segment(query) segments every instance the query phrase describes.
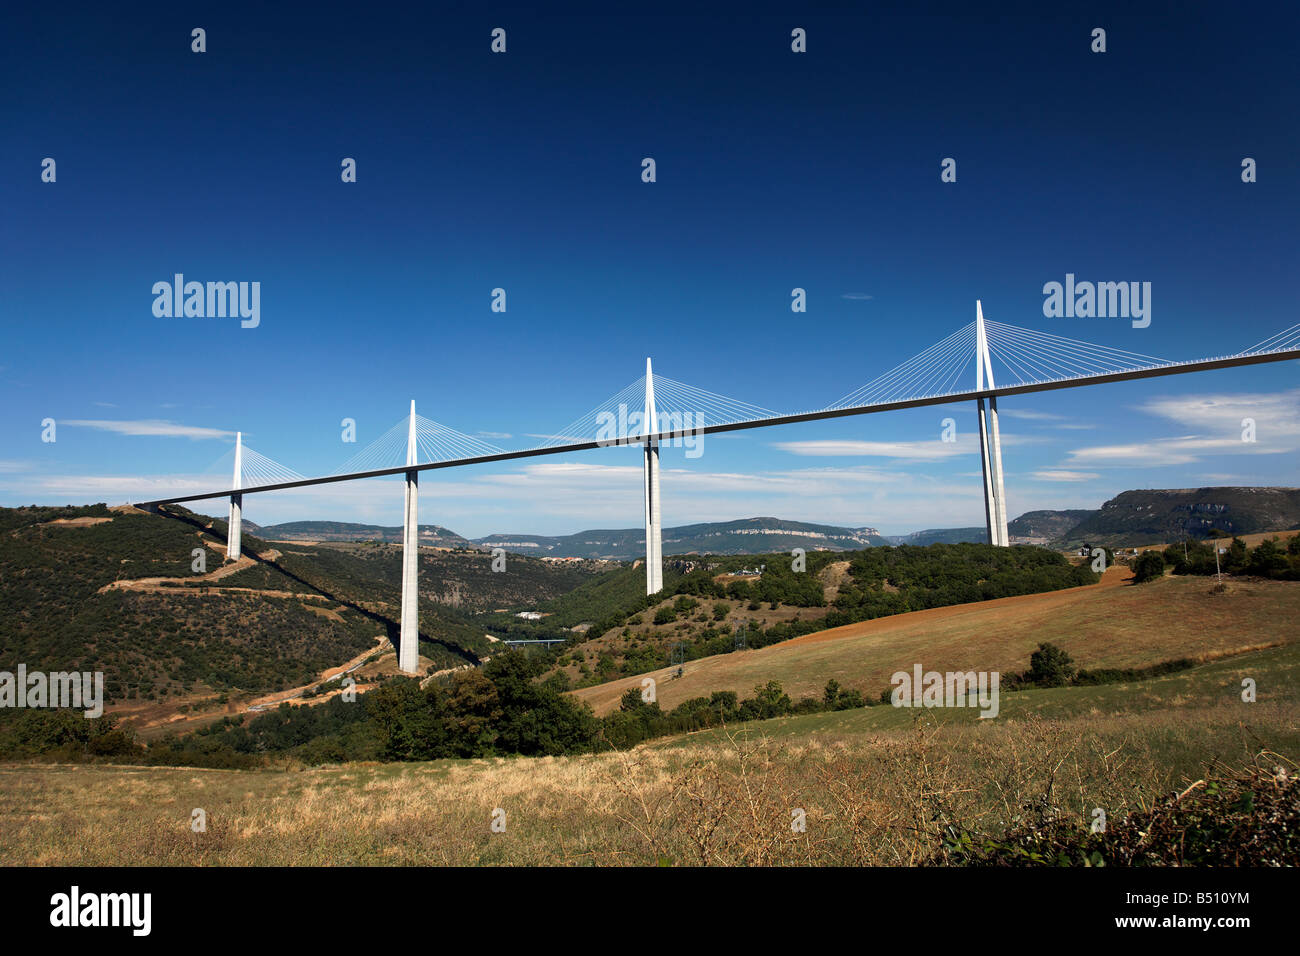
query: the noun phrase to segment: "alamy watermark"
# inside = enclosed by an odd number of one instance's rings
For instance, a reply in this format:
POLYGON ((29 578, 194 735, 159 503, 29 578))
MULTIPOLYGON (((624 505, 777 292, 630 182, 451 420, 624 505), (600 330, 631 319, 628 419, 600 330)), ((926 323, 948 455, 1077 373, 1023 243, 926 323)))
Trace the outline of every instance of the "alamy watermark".
POLYGON ((130 928, 135 937, 149 936, 151 929, 152 894, 148 892, 97 893, 81 891, 79 885, 72 885, 69 892, 53 894, 50 899, 51 910, 49 920, 51 926, 59 928, 93 927, 130 928))
POLYGON ((28 672, 26 664, 18 664, 17 673, 0 670, 0 707, 15 708, 61 708, 84 709, 84 716, 88 719, 99 718, 103 712, 103 698, 104 676, 102 672, 55 672, 48 674, 38 671, 28 672))
MULTIPOLYGON (((703 413, 683 412, 656 412, 657 422, 652 425, 654 433, 666 436, 658 440, 661 447, 678 447, 687 449, 685 458, 698 458, 702 455, 705 423, 703 413)), ((619 444, 637 444, 636 439, 644 435, 649 429, 645 428, 645 412, 641 410, 629 410, 626 403, 620 403, 617 413, 610 411, 600 412, 596 417, 597 430, 596 437, 597 444, 601 447, 619 444)))
POLYGON ((914 665, 913 672, 900 671, 893 674, 890 681, 894 688, 889 702, 896 707, 978 707, 981 711, 979 718, 995 718, 999 712, 1000 672, 923 672, 920 663, 914 665), (974 704, 968 699, 974 695, 974 704))
POLYGON ((175 274, 172 283, 162 279, 152 285, 152 293, 155 297, 152 310, 155 317, 184 317, 211 318, 240 317, 242 328, 256 328, 260 323, 260 281, 212 282, 185 281, 183 274, 175 274))
POLYGON ((1067 273, 1064 283, 1053 281, 1046 282, 1042 289, 1044 295, 1043 314, 1049 318, 1129 318, 1133 328, 1147 328, 1151 322, 1151 282, 1076 282, 1074 273, 1067 273))

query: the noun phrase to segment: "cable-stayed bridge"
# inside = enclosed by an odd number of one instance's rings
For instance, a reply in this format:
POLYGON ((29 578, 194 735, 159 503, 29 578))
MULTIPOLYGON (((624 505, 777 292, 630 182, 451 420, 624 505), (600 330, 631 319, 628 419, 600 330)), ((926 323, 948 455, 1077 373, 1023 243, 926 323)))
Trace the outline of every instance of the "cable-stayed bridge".
POLYGON ((243 445, 241 432, 236 435, 232 487, 141 502, 143 508, 216 498, 230 498, 227 558, 236 559, 240 552, 242 498, 247 494, 399 474, 405 477, 400 668, 414 674, 418 658, 418 480, 419 472, 629 445, 642 446, 647 595, 662 589, 662 560, 659 451, 664 442, 688 443, 702 435, 974 400, 977 404, 988 535, 991 545, 1009 545, 997 403, 999 397, 1233 367, 1300 359, 1300 323, 1232 355, 1179 361, 1106 347, 1070 338, 985 320, 978 301, 974 320, 922 352, 820 409, 784 414, 656 375, 647 359, 646 374, 536 446, 518 450, 503 449, 416 414, 413 400, 409 415, 329 475, 308 478, 243 445), (391 464, 394 457, 404 453, 405 463, 391 464))

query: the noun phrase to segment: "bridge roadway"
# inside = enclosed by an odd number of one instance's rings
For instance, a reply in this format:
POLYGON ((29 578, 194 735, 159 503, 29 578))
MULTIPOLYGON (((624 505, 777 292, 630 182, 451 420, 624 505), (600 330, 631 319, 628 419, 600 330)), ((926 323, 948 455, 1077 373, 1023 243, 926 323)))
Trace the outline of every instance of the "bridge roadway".
MULTIPOLYGON (((1132 370, 957 392, 904 400, 775 416, 657 433, 660 443, 677 438, 875 413, 894 410, 956 403, 983 398, 1007 396, 1218 369, 1300 359, 1300 348, 1173 363, 1132 370)), ((639 435, 603 441, 596 440, 497 453, 486 455, 338 475, 334 475, 240 488, 232 488, 136 503, 140 507, 148 507, 376 477, 403 475, 411 471, 422 471, 514 460, 625 445, 644 445, 648 436, 639 435)))

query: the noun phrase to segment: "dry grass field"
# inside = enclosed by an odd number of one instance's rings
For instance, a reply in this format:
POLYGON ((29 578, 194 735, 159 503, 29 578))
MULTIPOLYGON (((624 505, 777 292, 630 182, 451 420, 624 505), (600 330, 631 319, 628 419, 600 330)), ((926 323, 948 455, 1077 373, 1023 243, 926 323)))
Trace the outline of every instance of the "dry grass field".
POLYGON ((972 711, 911 711, 883 706, 770 721, 664 740, 626 752, 563 758, 507 759, 250 771, 35 765, 0 767, 0 863, 28 865, 344 865, 365 864, 610 865, 913 864, 935 852, 945 824, 997 834, 1010 824, 1060 815, 1083 821, 1099 806, 1114 820, 1198 779, 1214 766, 1300 767, 1300 648, 1288 645, 1222 659, 1137 685, 1064 688, 1004 694, 1001 718, 978 721, 972 711), (1259 681, 1259 703, 1240 702, 1240 676, 1259 681), (206 833, 189 828, 193 809, 207 811, 206 833), (505 811, 505 832, 489 829, 496 808, 505 811), (806 833, 790 829, 796 809, 806 815, 806 833))
POLYGON ((1217 768, 1300 768, 1300 642, 1294 641, 1300 586, 1235 580, 1226 594, 1211 594, 1205 579, 1170 579, 1141 587, 1098 587, 856 625, 757 652, 727 655, 695 692, 719 689, 726 674, 738 691, 775 676, 796 693, 817 693, 827 676, 871 690, 887 683, 887 670, 921 660, 928 667, 1021 668, 1038 640, 1058 642, 1086 666, 1145 664, 1178 656, 1201 657, 1198 666, 1141 682, 1003 692, 999 718, 981 721, 973 709, 913 710, 881 706, 789 717, 657 740, 626 752, 558 758, 523 758, 236 771, 82 765, 0 765, 0 863, 14 865, 448 865, 908 865, 930 858, 947 826, 996 836, 1012 826, 1061 818, 1085 822, 1098 806, 1113 820, 1187 787, 1217 768), (1258 703, 1241 701, 1243 677, 1257 681, 1258 703), (206 811, 206 831, 190 829, 194 809, 206 811), (496 811, 504 811, 504 833, 490 828, 496 811), (800 810, 806 831, 790 826, 800 810))
MULTIPOLYGON (((920 662, 926 669, 1018 672, 1027 669, 1029 656, 1044 639, 1066 650, 1081 668, 1136 667, 1176 658, 1203 659, 1248 648, 1290 641, 1300 636, 1300 589, 1295 583, 1245 579, 1230 581, 1225 593, 1214 593, 1211 578, 1170 577, 1138 587, 1125 583, 1132 572, 1116 567, 1100 585, 927 610, 867 621, 815 633, 761 649, 716 656, 686 663, 682 678, 674 678, 674 667, 652 672, 661 706, 669 710, 688 699, 726 690, 750 697, 754 687, 771 679, 779 680, 790 697, 819 696, 830 678, 873 699, 889 685, 890 675, 920 662)), ((641 675, 574 691, 600 715, 613 711, 626 689, 641 687, 641 675)))
POLYGON ((1258 703, 1248 728, 1230 703, 1188 713, 1056 720, 1043 717, 943 726, 921 716, 912 727, 869 735, 823 733, 805 741, 744 730, 708 740, 594 756, 250 772, 90 766, 0 768, 0 857, 6 865, 316 865, 397 864, 467 865, 702 864, 913 864, 935 851, 943 823, 995 831, 1043 812, 1084 818, 1099 805, 1114 819, 1186 784, 1190 777, 1171 768, 1187 762, 1198 774, 1210 755, 1239 766, 1267 748, 1263 763, 1296 765, 1294 709, 1258 703), (195 807, 207 811, 207 832, 193 833, 189 824, 195 807), (505 832, 492 833, 490 823, 497 807, 505 811, 505 832), (806 814, 806 833, 791 831, 794 811, 806 814), (1281 755, 1259 742, 1290 740, 1281 755))

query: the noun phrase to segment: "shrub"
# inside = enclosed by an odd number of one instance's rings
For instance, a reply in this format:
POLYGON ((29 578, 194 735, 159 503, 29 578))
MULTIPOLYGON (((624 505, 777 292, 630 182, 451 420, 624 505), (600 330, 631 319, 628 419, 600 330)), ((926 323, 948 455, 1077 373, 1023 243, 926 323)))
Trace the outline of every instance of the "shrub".
POLYGON ((1030 655, 1030 670, 1026 676, 1029 681, 1041 687, 1059 687, 1070 683, 1076 669, 1071 657, 1063 650, 1050 643, 1040 643, 1037 650, 1030 655))
POLYGON ((1145 551, 1137 557, 1133 565, 1135 585, 1163 577, 1165 564, 1164 558, 1158 552, 1152 551, 1145 551))

